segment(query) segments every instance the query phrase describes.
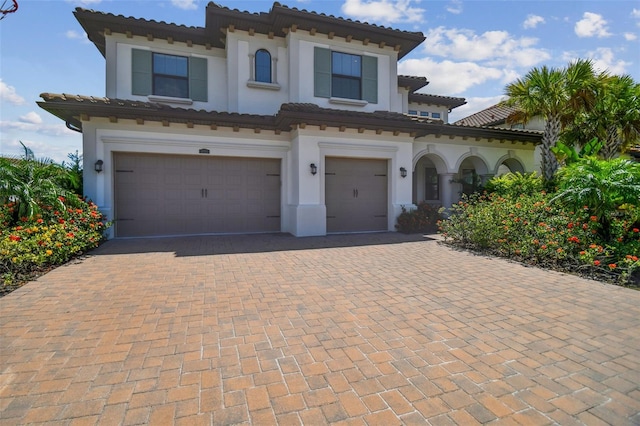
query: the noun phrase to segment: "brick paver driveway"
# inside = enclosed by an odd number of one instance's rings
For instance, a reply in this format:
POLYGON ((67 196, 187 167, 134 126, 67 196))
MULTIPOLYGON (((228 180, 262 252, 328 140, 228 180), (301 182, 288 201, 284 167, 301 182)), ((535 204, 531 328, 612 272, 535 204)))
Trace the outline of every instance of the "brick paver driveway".
POLYGON ((80 262, 61 267, 0 300, 1 347, 0 423, 8 425, 37 423, 60 424, 275 424, 471 424, 498 421, 505 424, 640 424, 640 292, 456 251, 424 238, 390 233, 298 239, 284 235, 127 240, 111 241, 80 262))

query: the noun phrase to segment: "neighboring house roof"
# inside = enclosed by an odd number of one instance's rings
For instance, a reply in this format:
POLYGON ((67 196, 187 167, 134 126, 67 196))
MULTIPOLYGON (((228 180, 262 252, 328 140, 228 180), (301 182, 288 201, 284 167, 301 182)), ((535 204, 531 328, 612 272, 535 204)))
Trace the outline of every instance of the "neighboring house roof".
POLYGON ((439 120, 431 121, 412 118, 404 114, 384 111, 365 112, 322 108, 314 104, 306 103, 284 103, 276 115, 253 115, 178 108, 155 102, 146 102, 75 95, 42 93, 43 101, 37 102, 39 106, 80 130, 83 122, 97 116, 116 122, 120 119, 137 120, 141 125, 146 121, 156 121, 168 125, 172 123, 185 123, 188 127, 199 125, 271 130, 278 132, 291 130, 292 126, 304 124, 364 130, 387 131, 408 133, 415 137, 430 135, 471 138, 481 138, 539 143, 541 138, 540 132, 521 130, 489 128, 476 128, 443 124, 439 120))
POLYGON ((452 124, 467 126, 490 126, 505 123, 508 116, 517 110, 515 107, 504 106, 497 104, 457 121, 452 124))
POLYGON ((429 83, 426 77, 411 76, 405 75, 398 75, 398 86, 401 87, 407 88, 410 92, 414 92, 419 89, 428 85, 429 83))
POLYGON ((409 102, 428 104, 435 105, 443 105, 449 107, 450 110, 463 105, 467 103, 465 98, 461 98, 445 96, 422 93, 409 93, 409 102))
POLYGON ((210 2, 206 9, 206 27, 193 27, 105 13, 77 7, 74 14, 91 40, 105 57, 105 34, 114 33, 142 36, 152 39, 156 38, 221 48, 225 47, 226 32, 237 29, 265 34, 271 36, 285 37, 288 32, 300 29, 315 33, 327 34, 331 39, 335 36, 382 46, 390 46, 398 50, 398 59, 402 57, 426 40, 422 32, 403 31, 376 25, 288 7, 275 2, 269 12, 252 13, 228 8, 210 2))

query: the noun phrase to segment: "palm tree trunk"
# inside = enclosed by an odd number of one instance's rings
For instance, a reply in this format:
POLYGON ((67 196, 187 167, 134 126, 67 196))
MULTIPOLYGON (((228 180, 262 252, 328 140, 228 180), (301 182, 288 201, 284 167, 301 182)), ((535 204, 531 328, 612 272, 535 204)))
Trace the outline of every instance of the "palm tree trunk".
POLYGON ((557 159, 551 150, 551 149, 556 143, 559 137, 561 127, 560 118, 556 115, 550 115, 547 120, 542 138, 542 150, 541 154, 542 158, 542 170, 543 178, 547 181, 552 180, 559 166, 557 159))
POLYGON ((621 141, 618 136, 618 130, 616 126, 613 125, 608 127, 607 132, 607 138, 604 146, 602 150, 602 155, 605 160, 613 159, 618 151, 621 144, 621 141))

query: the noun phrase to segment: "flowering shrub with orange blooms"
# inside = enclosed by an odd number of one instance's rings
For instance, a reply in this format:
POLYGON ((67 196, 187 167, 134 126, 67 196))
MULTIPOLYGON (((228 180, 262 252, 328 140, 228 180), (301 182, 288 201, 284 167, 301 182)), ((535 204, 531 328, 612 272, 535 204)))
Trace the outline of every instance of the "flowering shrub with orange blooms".
POLYGON ((67 208, 61 209, 41 205, 41 212, 30 218, 15 218, 16 205, 12 203, 0 205, 0 276, 3 285, 11 285, 28 279, 38 272, 63 263, 97 246, 104 238, 104 232, 109 225, 94 203, 80 199, 69 204, 68 200, 60 199, 67 208))
POLYGON ((553 195, 540 192, 532 195, 504 196, 495 193, 470 195, 452 207, 448 218, 440 222, 440 230, 447 243, 553 269, 571 272, 624 285, 640 285, 640 206, 629 206, 612 214, 611 237, 605 240, 600 230, 601 221, 588 206, 578 209, 572 209, 561 203, 551 201, 553 195))

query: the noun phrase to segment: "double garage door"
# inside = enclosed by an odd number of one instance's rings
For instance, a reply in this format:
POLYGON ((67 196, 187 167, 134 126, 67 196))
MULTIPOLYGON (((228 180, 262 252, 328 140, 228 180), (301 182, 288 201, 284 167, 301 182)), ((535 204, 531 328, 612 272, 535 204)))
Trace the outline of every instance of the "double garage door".
POLYGON ((208 233, 236 233, 277 232, 281 231, 280 208, 280 159, 217 157, 198 157, 145 154, 115 153, 114 158, 115 182, 115 205, 116 235, 120 237, 203 234, 208 233))
MULTIPOLYGON (((280 175, 281 163, 279 159, 219 157, 201 157, 147 154, 116 153, 114 157, 115 183, 115 229, 117 237, 127 237, 221 233, 279 232, 281 228, 281 180, 280 175)), ((327 212, 327 233, 341 232, 383 231, 388 229, 387 208, 388 179, 386 160, 376 160, 327 157, 325 161, 325 200, 327 212)))

